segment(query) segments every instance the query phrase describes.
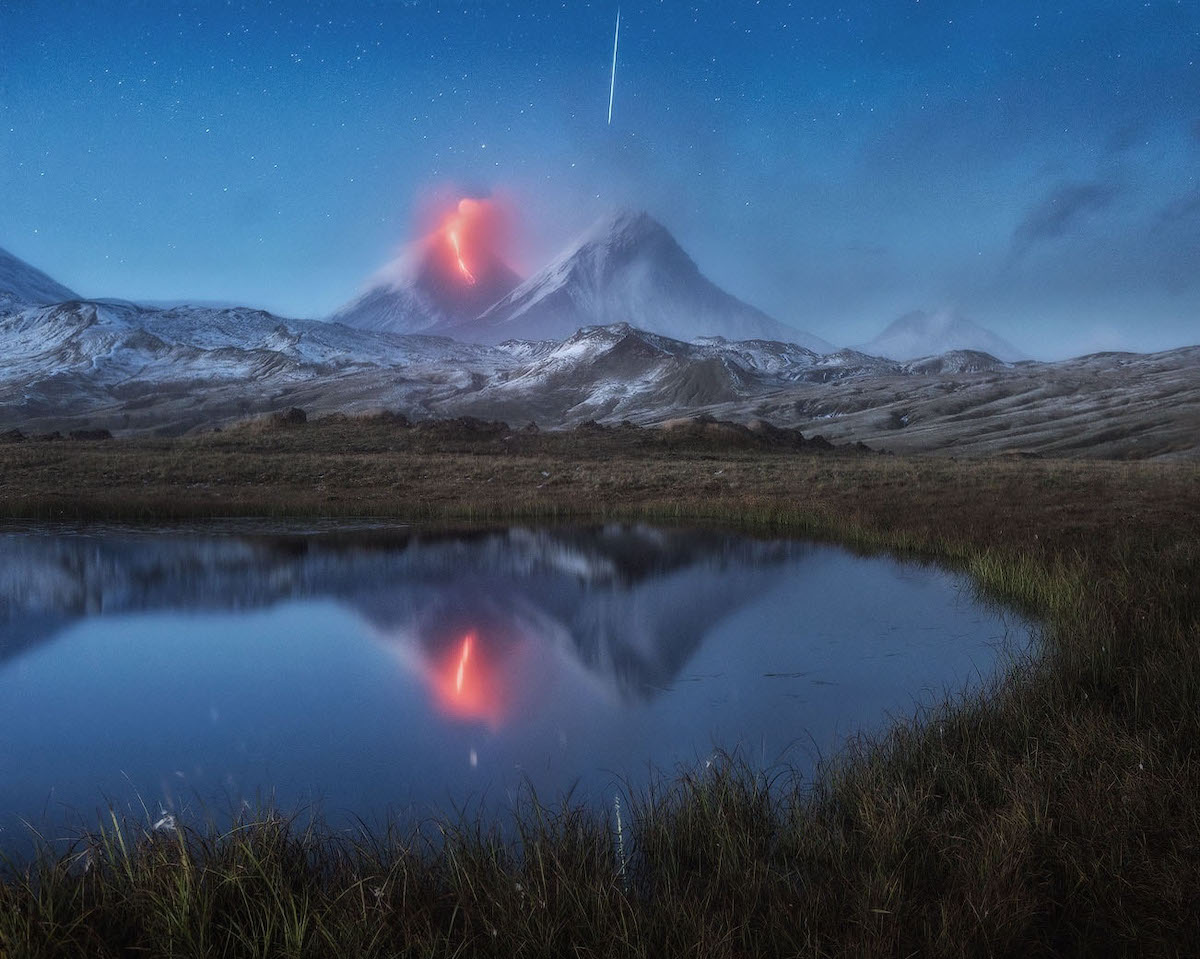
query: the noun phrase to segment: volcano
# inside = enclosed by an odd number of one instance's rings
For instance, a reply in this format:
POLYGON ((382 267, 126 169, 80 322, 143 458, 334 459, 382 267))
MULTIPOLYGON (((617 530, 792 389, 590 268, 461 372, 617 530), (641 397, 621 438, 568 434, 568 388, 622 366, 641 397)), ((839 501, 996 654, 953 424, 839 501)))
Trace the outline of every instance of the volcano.
POLYGON ((907 361, 944 354, 950 351, 975 351, 995 357, 1006 362, 1014 362, 1027 358, 1017 348, 991 331, 979 326, 953 309, 931 313, 917 310, 906 314, 891 323, 871 341, 855 348, 864 353, 900 361, 907 361))
POLYGON ((378 273, 372 286, 330 317, 331 321, 366 330, 397 333, 441 333, 473 319, 515 288, 521 279, 496 253, 494 230, 486 201, 463 199, 434 232, 409 247, 401 256, 378 273))
POLYGON ((495 345, 507 340, 562 341, 582 328, 623 324, 682 340, 716 336, 733 341, 764 340, 796 344, 818 353, 831 352, 834 346, 819 338, 784 324, 721 289, 704 276, 666 227, 645 212, 623 211, 600 220, 539 272, 522 283, 498 256, 468 211, 462 219, 449 218, 438 231, 421 242, 409 255, 381 273, 377 283, 330 319, 366 330, 443 335, 465 342, 495 345))
POLYGON ((784 324, 721 289, 705 277, 666 227, 645 212, 623 211, 598 221, 550 264, 516 288, 471 323, 462 323, 446 333, 460 339, 493 344, 507 339, 562 340, 584 327, 626 323, 643 330, 687 341, 700 336, 721 336, 731 340, 759 339, 794 343, 822 354, 834 347, 817 337, 784 324))

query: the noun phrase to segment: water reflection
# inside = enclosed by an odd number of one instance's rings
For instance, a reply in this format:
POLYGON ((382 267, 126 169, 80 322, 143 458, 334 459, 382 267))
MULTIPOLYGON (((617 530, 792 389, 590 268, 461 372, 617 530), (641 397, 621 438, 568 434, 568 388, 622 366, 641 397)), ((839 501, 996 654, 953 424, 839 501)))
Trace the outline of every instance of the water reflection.
POLYGON ((499 723, 527 683, 529 645, 567 651, 619 697, 645 699, 668 687, 707 629, 770 586, 773 571, 802 557, 808 547, 795 542, 762 542, 698 531, 612 526, 597 530, 544 531, 521 529, 468 537, 379 532, 350 545, 333 537, 269 536, 205 538, 152 535, 0 536, 0 659, 50 639, 81 618, 163 610, 247 610, 298 599, 332 599, 357 611, 379 640, 396 645, 396 658, 423 675, 447 713, 499 723))
POLYGON ((502 801, 525 777, 544 792, 609 787, 615 777, 645 778, 647 769, 700 759, 715 745, 746 747, 768 762, 799 740, 827 749, 856 727, 879 723, 888 709, 908 709, 915 697, 987 672, 1010 622, 974 605, 948 573, 796 542, 757 540, 704 531, 612 526, 599 529, 512 530, 467 536, 379 530, 357 535, 152 533, 31 531, 0 536, 0 757, 0 814, 38 818, 39 810, 94 808, 100 795, 172 810, 190 798, 235 800, 273 791, 284 803, 319 797, 329 807, 367 816, 395 806, 444 806, 481 793, 502 801))

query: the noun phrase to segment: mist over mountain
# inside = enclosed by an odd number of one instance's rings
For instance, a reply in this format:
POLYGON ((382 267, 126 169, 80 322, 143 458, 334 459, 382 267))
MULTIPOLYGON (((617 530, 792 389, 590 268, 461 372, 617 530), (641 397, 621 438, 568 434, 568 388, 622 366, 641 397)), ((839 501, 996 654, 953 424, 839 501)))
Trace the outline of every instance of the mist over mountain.
POLYGON ((940 355, 947 352, 964 350, 985 353, 1007 362, 1013 362, 1029 358, 1010 343, 953 310, 944 310, 931 313, 917 310, 904 315, 895 320, 873 339, 857 347, 859 351, 896 360, 905 361, 940 355))

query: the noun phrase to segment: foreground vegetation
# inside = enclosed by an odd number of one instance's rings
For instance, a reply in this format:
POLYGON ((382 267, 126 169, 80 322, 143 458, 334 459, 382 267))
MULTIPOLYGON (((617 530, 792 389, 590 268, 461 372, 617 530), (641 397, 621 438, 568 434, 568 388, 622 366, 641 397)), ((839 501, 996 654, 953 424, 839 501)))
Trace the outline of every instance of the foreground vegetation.
POLYGON ((224 831, 158 830, 116 823, 75 847, 9 866, 0 890, 0 956, 781 955, 1048 955, 1189 954, 1200 939, 1200 707, 1200 467, 1004 459, 962 462, 722 445, 699 434, 675 441, 621 436, 424 433, 376 418, 166 440, 18 444, 0 448, 0 512, 10 518, 163 520, 219 516, 373 515, 473 523, 556 518, 673 518, 794 532, 941 560, 968 570, 988 594, 1036 611, 1047 625, 1044 653, 1000 680, 986 697, 944 704, 872 741, 857 741, 813 783, 731 761, 667 784, 617 810, 528 805, 505 834, 486 823, 400 824, 383 834, 350 837, 266 815, 224 831))

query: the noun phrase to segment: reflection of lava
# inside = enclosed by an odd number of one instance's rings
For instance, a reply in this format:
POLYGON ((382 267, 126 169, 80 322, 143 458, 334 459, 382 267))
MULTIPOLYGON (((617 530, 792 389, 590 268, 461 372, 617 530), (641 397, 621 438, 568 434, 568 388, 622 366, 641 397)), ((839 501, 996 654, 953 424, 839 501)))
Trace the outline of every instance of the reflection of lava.
POLYGON ((466 594, 456 591, 430 595, 401 627, 383 633, 393 651, 429 692, 430 704, 438 713, 456 720, 484 724, 493 731, 531 714, 553 685, 554 666, 545 652, 562 646, 567 639, 561 624, 520 603, 521 610, 514 609, 512 601, 480 596, 472 589, 466 594))
POLYGON ((497 726, 504 712, 500 694, 503 683, 499 681, 498 672, 474 633, 467 633, 440 661, 435 663, 431 677, 440 705, 449 714, 468 719, 482 719, 497 726))
POLYGON ((460 657, 456 675, 456 694, 461 696, 464 682, 466 668, 469 658, 473 637, 469 635, 463 639, 461 649, 460 657))

